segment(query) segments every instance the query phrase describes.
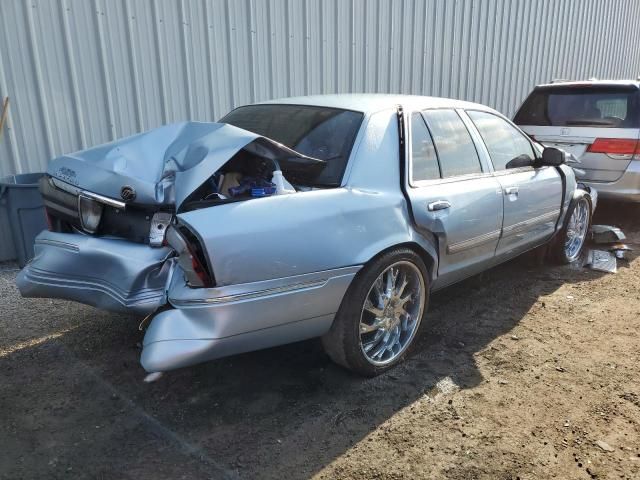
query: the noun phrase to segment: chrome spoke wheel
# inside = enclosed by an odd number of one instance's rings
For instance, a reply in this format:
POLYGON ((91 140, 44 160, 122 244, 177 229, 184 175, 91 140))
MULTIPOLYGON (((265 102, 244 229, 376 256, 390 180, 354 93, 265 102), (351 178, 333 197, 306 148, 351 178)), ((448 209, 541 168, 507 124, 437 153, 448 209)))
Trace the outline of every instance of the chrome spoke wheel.
POLYGON ((576 260, 580 254, 585 241, 589 225, 589 205, 588 201, 584 199, 579 199, 567 223, 566 236, 564 247, 566 257, 570 261, 576 260))
POLYGON ((386 268, 377 278, 369 290, 364 302, 361 313, 359 326, 360 344, 362 351, 369 362, 375 365, 384 365, 392 362, 402 354, 410 344, 416 333, 423 314, 425 302, 425 283, 419 268, 411 262, 405 261, 399 261, 386 268))

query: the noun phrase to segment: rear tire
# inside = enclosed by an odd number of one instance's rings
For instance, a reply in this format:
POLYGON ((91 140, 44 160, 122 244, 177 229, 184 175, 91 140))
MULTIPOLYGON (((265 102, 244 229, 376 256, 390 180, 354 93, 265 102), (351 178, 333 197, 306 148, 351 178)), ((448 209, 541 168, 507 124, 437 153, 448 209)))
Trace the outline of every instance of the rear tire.
POLYGON ((568 210, 564 225, 562 229, 558 234, 551 245, 550 252, 553 260, 562 264, 568 264, 574 262, 579 259, 583 251, 591 224, 591 203, 587 194, 582 194, 573 201, 568 210))
POLYGON ((358 273, 347 291, 329 332, 321 338, 326 352, 334 362, 356 373, 367 376, 375 376, 392 368, 403 360, 411 349, 422 330, 429 297, 429 275, 424 262, 413 250, 406 248, 396 248, 372 260, 358 273))

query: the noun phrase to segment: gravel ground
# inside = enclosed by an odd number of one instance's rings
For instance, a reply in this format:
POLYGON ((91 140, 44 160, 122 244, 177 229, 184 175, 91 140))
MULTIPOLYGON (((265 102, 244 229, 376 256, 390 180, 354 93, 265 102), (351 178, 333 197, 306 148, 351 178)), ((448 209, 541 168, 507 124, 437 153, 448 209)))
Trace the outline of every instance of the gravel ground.
MULTIPOLYGON (((532 256, 516 260, 434 295, 429 314, 430 325, 413 356, 404 365, 376 379, 360 379, 331 364, 316 340, 229 358, 170 373, 154 384, 144 384, 137 344, 142 340, 137 318, 111 314, 64 301, 21 299, 14 286, 16 265, 0 265, 0 478, 197 479, 201 478, 496 479, 538 479, 640 478, 640 374, 638 370, 640 311, 640 262, 635 251, 614 275, 579 268, 539 265, 532 256)), ((639 208, 604 205, 598 212, 599 222, 621 225, 636 248, 640 248, 639 208)))

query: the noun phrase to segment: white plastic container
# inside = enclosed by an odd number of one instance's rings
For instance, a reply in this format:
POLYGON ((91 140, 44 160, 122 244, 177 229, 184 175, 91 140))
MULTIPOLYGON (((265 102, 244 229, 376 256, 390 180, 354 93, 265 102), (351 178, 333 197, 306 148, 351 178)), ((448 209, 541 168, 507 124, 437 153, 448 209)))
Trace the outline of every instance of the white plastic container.
POLYGON ((275 170, 273 173, 272 182, 276 187, 276 195, 295 193, 294 187, 285 179, 281 170, 275 170))

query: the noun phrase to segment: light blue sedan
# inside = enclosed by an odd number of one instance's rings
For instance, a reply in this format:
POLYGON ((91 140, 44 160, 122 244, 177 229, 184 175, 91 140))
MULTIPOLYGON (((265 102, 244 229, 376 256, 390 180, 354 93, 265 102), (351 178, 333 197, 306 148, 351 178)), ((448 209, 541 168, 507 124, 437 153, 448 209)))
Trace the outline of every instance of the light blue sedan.
POLYGON ((401 362, 428 320, 428 294, 542 245, 548 245, 550 256, 568 264, 581 255, 596 202, 596 192, 579 188, 561 150, 540 147, 501 114, 483 105, 441 98, 363 94, 298 97, 236 108, 217 123, 192 122, 172 125, 52 160, 40 185, 51 227, 36 238, 35 257, 20 273, 17 282, 23 296, 66 298, 101 308, 148 316, 141 361, 148 373, 162 372, 234 354, 320 336, 332 360, 363 375, 376 375, 401 362))

